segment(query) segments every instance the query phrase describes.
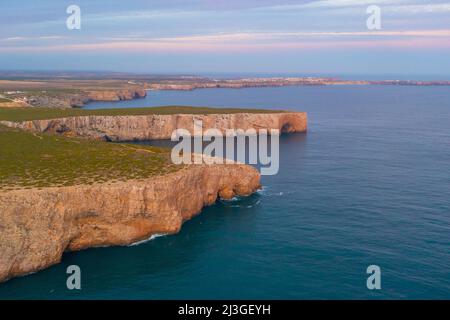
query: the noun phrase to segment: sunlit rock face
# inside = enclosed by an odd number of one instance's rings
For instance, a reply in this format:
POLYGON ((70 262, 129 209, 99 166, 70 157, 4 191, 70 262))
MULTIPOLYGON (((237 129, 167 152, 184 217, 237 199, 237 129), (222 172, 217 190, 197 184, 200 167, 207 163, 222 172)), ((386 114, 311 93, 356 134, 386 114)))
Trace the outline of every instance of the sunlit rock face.
POLYGON ((61 187, 51 187, 39 189, 15 190, 0 193, 0 282, 43 269, 59 262, 64 251, 72 251, 101 246, 117 246, 126 245, 146 239, 156 234, 171 234, 179 231, 183 222, 200 213, 203 207, 213 204, 219 197, 228 199, 238 195, 250 195, 260 187, 260 173, 251 166, 237 164, 215 165, 188 165, 176 172, 143 180, 61 187))
POLYGON ((195 121, 202 121, 203 130, 214 128, 224 133, 226 129, 257 129, 276 129, 286 133, 307 132, 307 114, 303 112, 287 112, 283 113, 269 113, 265 114, 255 113, 215 114, 202 115, 194 114, 156 115, 122 116, 83 116, 46 120, 38 120, 18 122, 2 121, 0 123, 10 126, 36 132, 51 132, 73 136, 79 136, 102 140, 119 141, 169 139, 175 129, 186 129, 193 135, 195 121))

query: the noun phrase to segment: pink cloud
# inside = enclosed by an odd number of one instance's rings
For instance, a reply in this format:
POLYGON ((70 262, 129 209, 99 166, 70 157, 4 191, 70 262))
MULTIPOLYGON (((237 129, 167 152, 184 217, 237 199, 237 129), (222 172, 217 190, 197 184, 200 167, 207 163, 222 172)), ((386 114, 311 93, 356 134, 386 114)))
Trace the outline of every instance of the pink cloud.
POLYGON ((6 46, 0 47, 0 52, 66 52, 70 51, 79 52, 103 52, 107 51, 124 52, 172 52, 176 53, 183 52, 241 52, 287 50, 345 49, 371 48, 378 49, 386 48, 393 49, 446 49, 450 48, 450 30, 426 30, 424 31, 412 31, 348 32, 334 33, 330 32, 314 33, 249 33, 227 34, 150 39, 123 39, 92 43, 64 44, 28 46, 6 46))

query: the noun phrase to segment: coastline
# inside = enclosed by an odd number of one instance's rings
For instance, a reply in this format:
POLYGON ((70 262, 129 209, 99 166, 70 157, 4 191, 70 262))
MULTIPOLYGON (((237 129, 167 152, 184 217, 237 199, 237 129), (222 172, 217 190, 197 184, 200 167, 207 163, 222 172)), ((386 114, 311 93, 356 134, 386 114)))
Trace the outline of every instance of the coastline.
POLYGON ((193 134, 195 121, 201 121, 205 130, 210 129, 217 129, 224 134, 227 129, 240 129, 244 130, 253 129, 278 130, 282 133, 306 132, 308 124, 307 114, 303 112, 283 112, 273 113, 268 111, 264 113, 238 113, 221 114, 217 113, 207 114, 181 114, 163 115, 159 114, 145 115, 123 115, 119 116, 97 115, 76 116, 50 119, 22 121, 14 121, 0 120, 0 124, 10 127, 38 133, 48 132, 68 136, 75 136, 98 140, 111 141, 142 141, 149 140, 170 139, 176 129, 184 129, 193 134))
POLYGON ((167 90, 190 91, 199 89, 222 88, 234 89, 297 86, 367 85, 408 86, 450 86, 450 81, 446 80, 439 81, 435 80, 428 81, 410 80, 346 80, 328 77, 267 77, 228 79, 222 79, 195 77, 181 77, 153 79, 131 74, 123 78, 108 78, 106 75, 104 79, 76 80, 69 77, 61 81, 54 78, 36 78, 32 80, 0 80, 0 95, 19 105, 39 107, 68 108, 81 108, 90 103, 96 101, 112 102, 116 101, 137 99, 145 97, 150 90, 167 90))
POLYGON ((60 262, 62 256, 65 251, 78 251, 93 247, 112 246, 125 246, 146 240, 158 234, 173 234, 179 231, 183 223, 200 213, 203 207, 211 205, 219 198, 230 199, 237 195, 248 196, 260 188, 260 176, 257 170, 249 166, 238 164, 224 165, 191 165, 176 172, 143 180, 130 180, 121 182, 63 187, 50 187, 39 189, 12 190, 0 194, 0 206, 2 213, 0 220, 3 229, 0 235, 0 251, 2 259, 0 265, 0 282, 19 276, 26 275, 46 268, 60 262))
MULTIPOLYGON (((228 129, 278 129, 284 132, 305 132, 307 128, 307 114, 302 112, 271 112, 261 110, 254 113, 242 113, 237 109, 229 109, 230 113, 207 113, 200 108, 200 114, 172 114, 81 116, 43 120, 17 121, 1 121, 5 135, 10 134, 11 138, 5 136, 2 142, 7 149, 16 137, 34 145, 37 141, 48 147, 48 141, 54 141, 50 149, 39 149, 43 154, 35 160, 37 165, 44 159, 51 159, 52 177, 38 182, 36 177, 27 177, 20 181, 15 177, 6 176, 3 182, 5 187, 0 195, 0 224, 3 230, 0 236, 0 282, 44 269, 59 262, 64 252, 82 250, 93 247, 116 246, 127 246, 151 240, 156 235, 177 233, 185 221, 200 213, 203 207, 214 204, 217 199, 231 199, 236 196, 248 196, 261 188, 259 172, 251 166, 237 163, 220 165, 216 164, 189 165, 176 169, 164 168, 163 155, 158 155, 159 150, 134 148, 118 144, 112 144, 94 140, 115 141, 169 139, 173 130, 180 128, 193 129, 195 120, 203 120, 205 129, 214 128, 224 131, 228 129), (53 159, 55 154, 65 153, 60 144, 72 151, 75 145, 87 158, 91 158, 86 149, 89 144, 90 152, 99 152, 102 147, 111 146, 113 156, 125 150, 133 157, 132 153, 158 158, 159 174, 152 169, 149 177, 133 179, 136 173, 133 165, 123 179, 106 178, 90 184, 79 183, 87 177, 75 177, 66 184, 65 169, 53 164, 68 161, 53 159), (62 171, 61 177, 54 171, 62 171)), ((88 176, 90 170, 98 171, 96 162, 89 168, 76 168, 88 176)), ((47 112, 36 108, 18 109, 20 114, 29 111, 47 112)), ((141 112, 153 112, 152 108, 137 110, 141 112)), ((25 148, 26 144, 21 143, 12 148, 25 148)), ((115 166, 121 166, 122 161, 117 158, 115 166)), ((25 159, 24 163, 28 168, 31 164, 25 159)), ((215 108, 206 110, 210 112, 216 112, 215 108)))

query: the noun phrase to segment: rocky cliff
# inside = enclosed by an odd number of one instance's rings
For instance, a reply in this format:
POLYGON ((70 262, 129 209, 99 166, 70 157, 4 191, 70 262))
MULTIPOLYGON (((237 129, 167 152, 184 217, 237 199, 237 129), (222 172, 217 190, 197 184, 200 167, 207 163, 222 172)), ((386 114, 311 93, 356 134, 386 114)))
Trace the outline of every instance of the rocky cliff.
POLYGON ((93 91, 83 92, 79 94, 75 94, 68 96, 67 103, 68 107, 81 107, 90 102, 95 101, 112 101, 129 100, 146 97, 147 92, 145 89, 137 88, 135 89, 128 89, 106 90, 99 90, 93 91))
POLYGON ((39 91, 19 91, 8 96, 12 99, 19 100, 26 104, 34 107, 55 108, 62 108, 81 107, 92 101, 111 101, 128 100, 145 97, 147 93, 145 89, 138 87, 131 88, 114 89, 102 90, 79 90, 76 92, 69 92, 62 90, 54 90, 49 92, 45 90, 39 91))
POLYGON ((90 100, 95 101, 111 101, 128 100, 145 97, 147 93, 145 89, 135 88, 137 89, 127 89, 111 90, 89 91, 87 95, 90 100))
POLYGON ((245 113, 223 114, 202 114, 151 115, 129 116, 83 116, 46 120, 25 121, 21 122, 1 121, 0 123, 8 126, 36 132, 51 132, 68 135, 73 135, 112 141, 150 140, 159 139, 170 139, 172 132, 177 129, 182 128, 193 132, 194 120, 202 120, 204 129, 215 128, 223 132, 227 129, 278 129, 282 132, 288 133, 293 132, 305 132, 307 128, 307 114, 303 112, 281 112, 279 113, 245 113))
POLYGON ((91 247, 125 245, 146 239, 155 234, 168 234, 178 232, 183 222, 198 214, 204 206, 213 204, 219 196, 228 199, 236 195, 249 195, 259 188, 259 173, 252 167, 236 164, 228 165, 194 165, 186 167, 174 173, 145 180, 92 185, 85 185, 25 190, 14 190, 0 193, 0 282, 10 278, 23 275, 43 269, 59 262, 64 251, 82 250, 91 247))

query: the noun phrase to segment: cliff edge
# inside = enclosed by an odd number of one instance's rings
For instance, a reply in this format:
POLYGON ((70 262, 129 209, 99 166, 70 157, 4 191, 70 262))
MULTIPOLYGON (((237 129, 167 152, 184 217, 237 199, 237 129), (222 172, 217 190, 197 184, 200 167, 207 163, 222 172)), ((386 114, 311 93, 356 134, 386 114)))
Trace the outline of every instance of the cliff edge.
POLYGON ((188 166, 176 172, 143 180, 138 180, 90 185, 79 185, 64 187, 51 187, 8 191, 0 193, 0 282, 43 269, 59 262, 64 252, 80 250, 92 247, 126 245, 146 239, 155 234, 169 234, 178 232, 183 222, 198 214, 204 206, 213 204, 218 197, 229 199, 236 195, 250 195, 260 187, 260 177, 257 170, 249 166, 237 164, 227 165, 196 165, 188 166))
POLYGON ((0 121, 1 124, 34 132, 50 132, 72 136, 77 136, 110 141, 123 141, 169 139, 174 130, 181 128, 188 130, 193 133, 194 121, 198 120, 202 121, 204 130, 214 128, 223 132, 227 129, 278 129, 281 133, 307 132, 307 114, 303 112, 280 112, 278 113, 241 113, 219 114, 184 114, 162 115, 158 114, 142 115, 104 116, 94 115, 69 117, 46 120, 37 120, 16 122, 12 121, 0 121))

